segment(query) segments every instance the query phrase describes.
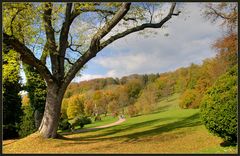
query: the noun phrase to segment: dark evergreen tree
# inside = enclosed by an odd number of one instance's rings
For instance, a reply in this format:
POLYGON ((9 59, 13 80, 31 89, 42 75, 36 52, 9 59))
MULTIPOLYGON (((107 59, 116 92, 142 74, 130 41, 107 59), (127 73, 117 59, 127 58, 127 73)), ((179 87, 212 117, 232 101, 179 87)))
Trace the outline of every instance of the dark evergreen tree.
POLYGON ((11 138, 18 137, 18 128, 20 121, 20 117, 22 113, 21 106, 21 98, 19 94, 21 90, 20 78, 19 74, 20 70, 20 65, 18 59, 18 54, 14 51, 12 50, 8 47, 3 46, 3 139, 7 139, 11 138))
POLYGON ((33 117, 35 121, 35 128, 38 128, 40 125, 43 115, 45 106, 46 98, 46 93, 47 95, 46 88, 46 84, 42 77, 40 75, 35 68, 26 64, 24 64, 24 69, 27 80, 26 87, 26 89, 28 92, 30 100, 30 104, 33 110, 33 117))

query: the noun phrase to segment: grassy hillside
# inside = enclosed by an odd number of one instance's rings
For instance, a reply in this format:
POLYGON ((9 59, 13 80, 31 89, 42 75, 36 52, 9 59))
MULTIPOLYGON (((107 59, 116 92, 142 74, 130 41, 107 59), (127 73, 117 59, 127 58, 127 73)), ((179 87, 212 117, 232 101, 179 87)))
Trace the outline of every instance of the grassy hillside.
MULTIPOLYGON (((178 99, 179 95, 176 94, 159 102, 159 108, 156 112, 131 118, 127 117, 127 120, 121 124, 116 126, 98 130, 76 134, 66 135, 60 139, 42 139, 37 132, 27 137, 3 146, 3 153, 236 153, 237 151, 236 147, 232 147, 224 148, 219 145, 223 140, 208 133, 204 126, 201 123, 199 119, 199 109, 180 109, 178 106, 178 99)), ((92 127, 90 124, 88 127, 92 127)))

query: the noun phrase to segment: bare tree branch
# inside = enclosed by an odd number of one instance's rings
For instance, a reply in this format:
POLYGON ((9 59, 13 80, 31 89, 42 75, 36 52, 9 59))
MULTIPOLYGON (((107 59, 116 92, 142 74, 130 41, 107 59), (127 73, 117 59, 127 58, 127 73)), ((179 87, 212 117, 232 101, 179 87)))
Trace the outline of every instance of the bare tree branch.
POLYGON ((131 3, 123 3, 119 10, 116 13, 111 20, 107 23, 100 29, 99 30, 94 36, 91 41, 90 46, 90 51, 98 51, 99 46, 100 42, 100 38, 101 39, 110 32, 113 27, 125 16, 130 8, 131 3))
POLYGON ((123 37, 127 36, 129 34, 140 31, 146 28, 161 28, 165 22, 166 23, 174 14, 174 16, 178 16, 180 14, 180 10, 178 13, 174 13, 174 8, 175 10, 176 3, 172 3, 171 7, 167 16, 160 21, 159 23, 145 23, 139 26, 134 27, 126 30, 127 31, 122 32, 110 37, 110 38, 102 43, 101 43, 100 47, 100 51, 102 49, 114 41, 123 37))
POLYGON ((39 72, 42 77, 48 82, 54 81, 54 78, 48 69, 40 60, 36 58, 30 49, 28 48, 22 43, 17 39, 14 37, 7 35, 9 34, 3 33, 3 43, 6 43, 4 44, 9 45, 20 54, 21 58, 21 60, 25 63, 29 64, 35 67, 39 72))
POLYGON ((82 52, 81 52, 77 49, 83 45, 79 44, 74 44, 73 42, 73 38, 71 34, 69 34, 70 36, 70 45, 69 43, 68 48, 74 52, 78 52, 79 54, 83 55, 82 52), (72 46, 76 47, 74 50, 72 47, 72 46))
MULTIPOLYGON (((93 8, 84 8, 74 9, 73 12, 73 16, 72 16, 73 18, 79 15, 83 12, 97 12, 103 14, 105 14, 105 18, 106 17, 110 15, 115 15, 116 12, 111 10, 100 9, 92 7, 93 8)), ((137 19, 133 17, 123 17, 123 20, 128 21, 132 20, 133 21, 137 21, 137 19)), ((95 3, 96 7, 97 6, 101 5, 99 3, 95 3)))
MULTIPOLYGON (((66 50, 68 46, 68 35, 71 24, 74 19, 71 18, 72 4, 73 3, 67 3, 65 14, 65 20, 62 26, 60 34, 59 45, 59 55, 61 56, 65 56, 66 50)), ((58 71, 62 80, 63 76, 64 78, 64 58, 60 57, 58 61, 59 61, 60 70, 58 71)))
POLYGON ((66 75, 64 79, 64 83, 62 87, 67 87, 67 86, 71 81, 74 77, 77 72, 92 58, 96 56, 97 52, 99 52, 100 39, 102 39, 106 34, 110 32, 113 27, 125 16, 130 8, 131 3, 122 3, 121 7, 119 9, 109 22, 104 25, 103 28, 98 31, 97 32, 92 39, 91 42, 89 49, 77 60, 71 68, 66 75))
POLYGON ((211 13, 217 16, 216 17, 216 18, 219 17, 223 19, 232 19, 226 16, 222 13, 218 12, 217 10, 210 6, 209 5, 209 9, 214 12, 211 13))
POLYGON ((69 58, 64 57, 64 60, 67 60, 68 63, 72 65, 73 65, 75 64, 71 62, 69 58))
MULTIPOLYGON (((79 47, 82 45, 79 45, 75 48, 77 49, 73 49, 70 45, 69 48, 70 50, 74 52, 76 52, 82 55, 83 55, 82 52, 79 51, 78 48, 79 47)), ((72 46, 74 46, 73 44, 72 46)))

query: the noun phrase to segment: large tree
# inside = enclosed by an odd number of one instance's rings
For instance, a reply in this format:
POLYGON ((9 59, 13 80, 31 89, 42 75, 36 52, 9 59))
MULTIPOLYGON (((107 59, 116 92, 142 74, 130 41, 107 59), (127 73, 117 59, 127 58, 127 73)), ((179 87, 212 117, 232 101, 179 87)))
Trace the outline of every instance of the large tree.
POLYGON ((175 12, 176 2, 169 5, 164 3, 164 7, 170 7, 166 13, 161 10, 163 3, 74 3, 3 3, 3 42, 8 45, 11 45, 21 56, 22 61, 32 66, 39 72, 46 82, 47 86, 47 94, 44 115, 39 130, 41 135, 46 138, 56 138, 58 123, 60 117, 61 105, 62 100, 67 87, 72 80, 88 61, 97 55, 101 50, 117 40, 135 32, 141 31, 147 28, 160 28, 174 16, 178 16, 180 12, 175 12), (50 61, 45 62, 48 55, 50 61))

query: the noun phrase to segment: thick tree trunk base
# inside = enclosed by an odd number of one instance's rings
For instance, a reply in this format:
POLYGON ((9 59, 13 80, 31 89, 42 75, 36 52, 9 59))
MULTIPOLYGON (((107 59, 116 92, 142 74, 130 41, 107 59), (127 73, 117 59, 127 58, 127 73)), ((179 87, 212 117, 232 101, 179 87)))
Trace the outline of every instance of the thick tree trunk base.
POLYGON ((46 101, 45 109, 42 121, 40 126, 39 129, 38 129, 42 137, 47 138, 56 138, 58 137, 57 133, 59 118, 60 118, 61 104, 63 96, 62 92, 59 93, 59 87, 55 85, 53 86, 48 86, 48 91, 46 101))

